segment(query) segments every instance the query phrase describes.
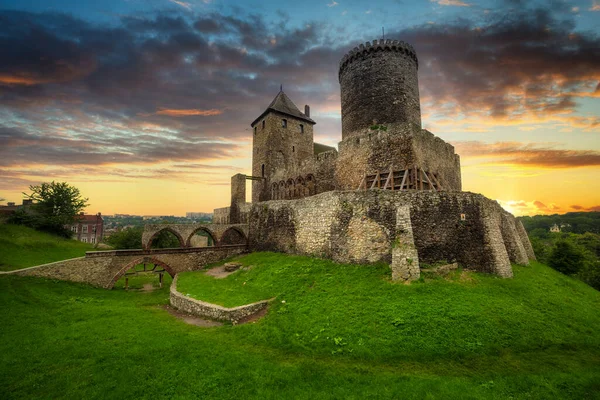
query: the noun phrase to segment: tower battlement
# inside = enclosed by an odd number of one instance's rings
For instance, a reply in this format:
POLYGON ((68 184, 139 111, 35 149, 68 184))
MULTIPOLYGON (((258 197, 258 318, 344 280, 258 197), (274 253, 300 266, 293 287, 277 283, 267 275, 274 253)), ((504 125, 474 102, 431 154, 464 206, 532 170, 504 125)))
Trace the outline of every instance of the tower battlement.
POLYGON ((400 53, 412 59, 416 64, 417 69, 418 67, 418 59, 413 46, 403 41, 395 40, 391 40, 375 40, 372 42, 367 42, 354 48, 344 55, 339 64, 339 76, 341 76, 344 68, 353 61, 367 57, 377 51, 391 51, 400 53))

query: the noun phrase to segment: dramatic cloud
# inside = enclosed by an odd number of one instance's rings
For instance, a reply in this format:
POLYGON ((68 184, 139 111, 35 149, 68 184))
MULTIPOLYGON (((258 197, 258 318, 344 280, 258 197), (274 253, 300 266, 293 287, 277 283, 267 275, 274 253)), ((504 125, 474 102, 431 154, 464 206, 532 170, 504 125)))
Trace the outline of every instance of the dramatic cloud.
POLYGON ((487 143, 476 141, 468 141, 466 142, 455 142, 454 144, 458 153, 463 157, 468 158, 490 158, 494 160, 492 163, 497 163, 517 166, 541 168, 557 168, 596 167, 600 166, 600 152, 588 150, 569 150, 555 149, 550 146, 546 146, 539 144, 512 142, 487 143))
POLYGON ((459 0, 431 0, 431 1, 443 6, 463 6, 463 7, 467 6, 467 7, 471 5, 459 0))
POLYGON ((190 3, 185 2, 181 1, 173 0, 169 0, 169 1, 182 7, 186 9, 191 11, 192 8, 190 3))
MULTIPOLYGON (((166 163, 173 162, 205 165, 216 160, 245 157, 251 138, 249 124, 278 93, 280 83, 300 108, 308 102, 318 123, 316 133, 333 143, 340 137, 338 67, 341 56, 357 43, 356 34, 349 44, 347 28, 309 20, 297 25, 287 23, 286 17, 266 18, 258 14, 190 13, 183 11, 124 17, 115 25, 97 25, 61 13, 0 12, 0 166, 7 168, 46 165, 58 167, 166 163)), ((463 115, 462 124, 475 121, 481 125, 468 127, 467 131, 493 129, 494 124, 516 125, 525 120, 540 125, 551 121, 565 128, 599 129, 600 117, 576 114, 580 101, 600 97, 600 40, 592 34, 575 31, 572 11, 557 0, 549 10, 528 9, 525 2, 517 2, 513 11, 491 12, 480 20, 461 20, 402 29, 389 26, 389 37, 402 39, 414 44, 418 53, 423 108, 437 125, 446 127, 457 122, 456 116, 463 115)), ((486 156, 499 163, 557 168, 599 166, 598 152, 568 150, 517 143, 484 144, 480 142, 466 142, 456 146, 465 157, 486 156)), ((439 0, 439 5, 467 5, 463 1, 439 0)), ((177 1, 180 8, 192 3, 177 1)))
POLYGON ((571 205, 570 207, 575 210, 578 211, 588 211, 586 212, 593 211, 600 211, 600 205, 590 207, 586 207, 579 205, 571 205))
POLYGON ((436 109, 438 115, 455 116, 462 114, 470 118, 480 117, 498 120, 519 120, 533 118, 543 119, 558 115, 567 116, 577 108, 577 98, 597 97, 597 86, 600 79, 600 39, 592 34, 575 31, 575 23, 567 5, 561 2, 552 2, 549 9, 528 9, 525 2, 519 2, 514 9, 489 12, 481 22, 461 19, 456 22, 428 24, 399 31, 396 35, 415 45, 420 61, 420 79, 423 84, 422 97, 428 108, 436 109))
POLYGON ((600 3, 596 0, 594 0, 592 3, 592 5, 589 10, 592 11, 600 11, 600 3))
POLYGON ((183 116, 213 116, 222 114, 223 112, 222 110, 214 109, 205 110, 193 109, 166 109, 162 108, 155 113, 158 115, 166 115, 178 117, 183 116))
POLYGON ((506 210, 516 215, 529 215, 550 214, 554 214, 564 212, 563 208, 553 203, 548 205, 538 200, 531 201, 517 200, 510 200, 506 201, 502 200, 498 200, 501 206, 506 210))

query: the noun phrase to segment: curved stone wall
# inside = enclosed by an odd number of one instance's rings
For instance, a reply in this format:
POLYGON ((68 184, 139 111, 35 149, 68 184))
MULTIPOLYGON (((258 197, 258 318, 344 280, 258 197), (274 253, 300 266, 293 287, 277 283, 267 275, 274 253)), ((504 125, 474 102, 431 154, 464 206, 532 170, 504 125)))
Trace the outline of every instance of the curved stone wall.
POLYGON ((178 277, 176 276, 171 285, 170 290, 170 304, 174 307, 180 310, 200 317, 204 317, 221 321, 229 321, 235 324, 246 318, 250 317, 266 309, 270 300, 265 300, 258 302, 231 308, 228 308, 218 305, 201 301, 184 295, 177 291, 176 286, 178 277))

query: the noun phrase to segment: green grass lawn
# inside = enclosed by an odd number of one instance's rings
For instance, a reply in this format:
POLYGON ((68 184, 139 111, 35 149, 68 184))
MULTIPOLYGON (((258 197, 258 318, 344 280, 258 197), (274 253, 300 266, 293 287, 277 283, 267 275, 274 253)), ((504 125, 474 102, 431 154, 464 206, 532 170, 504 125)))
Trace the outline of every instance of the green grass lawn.
POLYGON ((5 307, 0 316, 0 398, 153 398, 360 399, 371 398, 394 399, 587 399, 600 398, 600 292, 535 262, 531 267, 515 267, 515 279, 506 280, 487 275, 458 271, 445 278, 428 278, 410 285, 390 283, 388 266, 351 266, 305 257, 256 252, 240 258, 239 262, 253 267, 218 281, 199 272, 181 274, 178 289, 201 299, 231 306, 276 296, 265 318, 248 325, 201 328, 183 323, 161 308, 168 303, 168 287, 150 292, 98 289, 78 284, 12 276, 0 276, 0 300, 5 307))
POLYGON ((66 259, 84 256, 86 251, 90 251, 94 250, 93 245, 73 240, 65 239, 60 237, 37 231, 28 227, 6 224, 0 224, 0 271, 7 271, 24 268, 66 259))

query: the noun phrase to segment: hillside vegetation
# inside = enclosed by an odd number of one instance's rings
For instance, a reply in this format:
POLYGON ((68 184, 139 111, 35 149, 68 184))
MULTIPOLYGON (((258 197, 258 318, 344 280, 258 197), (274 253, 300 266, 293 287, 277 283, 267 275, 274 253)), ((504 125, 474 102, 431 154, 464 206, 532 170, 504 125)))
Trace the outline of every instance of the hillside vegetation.
POLYGON ((308 399, 331 398, 358 399, 370 398, 409 399, 497 399, 600 398, 600 293, 585 284, 536 262, 530 267, 515 266, 515 279, 503 279, 473 272, 457 271, 445 277, 429 276, 410 285, 391 283, 387 265, 351 266, 313 258, 269 253, 253 253, 236 260, 249 267, 220 281, 199 272, 180 274, 179 290, 201 299, 231 306, 275 296, 267 315, 258 322, 244 325, 201 328, 183 323, 162 308, 168 303, 168 288, 151 292, 94 289, 85 285, 0 275, 0 298, 6 309, 0 316, 0 354, 1 398, 204 398, 308 399))
POLYGON ((22 225, 0 224, 0 271, 5 271, 18 269, 66 259, 84 256, 86 251, 91 251, 94 249, 92 245, 73 240, 67 239, 46 233, 40 232, 22 225))

